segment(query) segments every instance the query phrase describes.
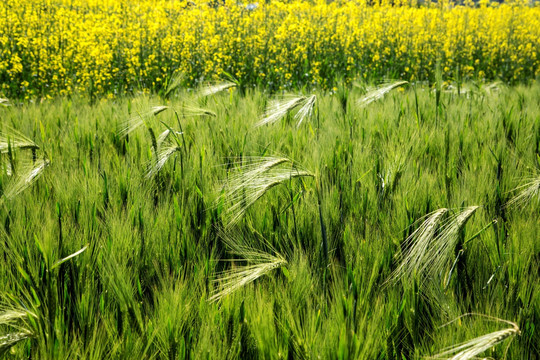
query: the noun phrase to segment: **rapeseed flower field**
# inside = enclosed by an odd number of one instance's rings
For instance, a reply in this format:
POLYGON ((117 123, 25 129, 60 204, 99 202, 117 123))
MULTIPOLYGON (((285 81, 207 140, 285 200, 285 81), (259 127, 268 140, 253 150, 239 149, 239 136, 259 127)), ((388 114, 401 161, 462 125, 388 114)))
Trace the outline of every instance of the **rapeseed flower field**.
POLYGON ((0 96, 29 98, 79 93, 111 97, 132 92, 158 92, 167 87, 173 76, 182 76, 182 85, 193 86, 225 75, 235 78, 242 87, 259 86, 273 90, 285 90, 302 87, 329 89, 341 81, 370 80, 386 77, 412 81, 433 80, 437 68, 445 79, 465 80, 501 80, 512 83, 529 80, 540 75, 540 7, 521 2, 500 4, 485 2, 458 6, 443 2, 415 6, 398 2, 369 4, 365 1, 273 1, 245 4, 234 1, 108 0, 3 0, 0 5, 0 96))

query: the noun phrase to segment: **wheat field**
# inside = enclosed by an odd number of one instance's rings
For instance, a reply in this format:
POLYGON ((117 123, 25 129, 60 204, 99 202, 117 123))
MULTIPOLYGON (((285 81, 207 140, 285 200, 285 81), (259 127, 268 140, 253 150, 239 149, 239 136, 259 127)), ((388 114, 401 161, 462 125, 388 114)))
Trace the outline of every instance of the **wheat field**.
POLYGON ((274 0, 246 3, 234 1, 122 0, 2 0, 0 8, 0 359, 445 359, 540 359, 540 82, 540 6, 531 1, 465 2, 274 0))
POLYGON ((260 90, 243 92, 232 85, 190 91, 176 89, 170 97, 140 96, 94 102, 83 96, 32 103, 7 102, 0 110, 2 125, 0 135, 2 207, 0 212, 1 236, 1 278, 0 350, 6 358, 74 359, 137 358, 175 359, 180 358, 287 358, 392 359, 437 358, 468 359, 478 355, 500 359, 538 359, 539 350, 539 204, 540 88, 537 84, 511 87, 461 84, 461 91, 403 83, 373 87, 342 87, 336 92, 318 92, 295 96, 271 96, 260 90), (274 122, 261 122, 272 114, 274 122))

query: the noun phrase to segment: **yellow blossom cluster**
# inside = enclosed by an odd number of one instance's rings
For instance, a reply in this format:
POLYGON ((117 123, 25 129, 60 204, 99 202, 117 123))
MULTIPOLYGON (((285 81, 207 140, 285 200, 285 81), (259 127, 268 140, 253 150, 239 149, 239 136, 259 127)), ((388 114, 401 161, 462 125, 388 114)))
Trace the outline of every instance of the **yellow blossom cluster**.
POLYGON ((226 0, 1 0, 0 5, 0 95, 23 97, 84 93, 113 96, 136 91, 152 92, 164 89, 174 74, 183 74, 186 87, 229 73, 244 86, 258 85, 273 89, 287 89, 306 85, 330 88, 338 81, 350 81, 358 77, 372 79, 385 77, 418 80, 433 79, 436 67, 440 68, 445 78, 473 79, 500 79, 511 82, 531 79, 540 75, 540 7, 521 2, 498 4, 484 0, 477 4, 457 5, 443 1, 423 5, 365 1, 279 1, 271 0, 248 3, 226 0))

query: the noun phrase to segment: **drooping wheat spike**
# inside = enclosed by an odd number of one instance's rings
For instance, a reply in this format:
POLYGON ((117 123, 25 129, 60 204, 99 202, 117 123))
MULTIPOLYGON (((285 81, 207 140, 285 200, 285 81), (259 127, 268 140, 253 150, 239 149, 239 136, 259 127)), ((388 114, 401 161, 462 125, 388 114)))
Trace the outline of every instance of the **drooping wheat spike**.
POLYGON ((156 158, 148 169, 148 170, 145 176, 148 179, 154 177, 163 167, 168 160, 176 153, 183 149, 175 144, 169 143, 165 145, 160 147, 156 155, 156 158))
POLYGON ((535 178, 530 179, 527 183, 516 188, 512 192, 517 193, 503 206, 506 208, 522 208, 530 202, 535 199, 540 199, 540 176, 535 178))
POLYGON ((159 135, 152 149, 154 155, 148 167, 145 177, 149 179, 153 177, 162 169, 165 164, 173 155, 182 150, 181 142, 178 137, 182 135, 182 132, 175 131, 169 127, 159 135))
POLYGON ((263 116, 262 120, 255 124, 256 127, 277 122, 284 117, 291 111, 302 103, 305 99, 305 97, 296 97, 287 99, 275 100, 271 101, 267 107, 263 116))
POLYGON ((209 301, 216 301, 263 276, 280 267, 287 264, 287 261, 278 254, 276 256, 261 252, 255 252, 253 249, 251 256, 244 259, 249 265, 239 266, 230 270, 222 272, 215 281, 219 283, 221 287, 219 291, 212 295, 209 299, 209 301))
POLYGON ((11 145, 11 149, 39 149, 39 146, 34 142, 16 130, 11 128, 3 127, 5 128, 0 130, 0 153, 7 153, 11 145))
POLYGON ((257 127, 274 123, 284 118, 287 114, 300 107, 294 117, 297 122, 296 126, 299 127, 304 120, 310 118, 313 114, 316 101, 316 95, 312 95, 308 96, 296 96, 292 97, 290 96, 271 101, 266 109, 262 119, 254 125, 257 127))
POLYGON ((139 112, 134 116, 130 118, 122 124, 119 130, 119 135, 123 137, 128 135, 151 119, 153 117, 166 110, 170 108, 169 106, 158 105, 156 106, 152 106, 150 109, 143 112, 139 112))
POLYGON ((252 157, 240 166, 239 172, 229 178, 225 186, 225 197, 232 204, 226 211, 225 215, 229 225, 236 223, 243 215, 247 209, 272 188, 292 179, 300 177, 313 177, 314 175, 310 172, 302 169, 295 165, 292 160, 287 158, 269 157, 252 157))
POLYGON ((295 118, 297 121, 297 125, 295 126, 299 127, 305 118, 306 119, 310 118, 313 114, 314 109, 316 100, 316 95, 312 95, 308 97, 307 98, 302 106, 298 112, 296 113, 295 118))
POLYGON ((459 317, 458 319, 464 316, 473 315, 478 315, 486 317, 489 319, 506 323, 511 325, 513 327, 489 333, 457 345, 446 348, 446 349, 430 358, 440 359, 465 360, 474 359, 478 355, 495 346, 500 343, 521 333, 519 328, 516 323, 479 314, 466 314, 459 317))
POLYGON ((0 324, 3 325, 8 325, 14 322, 20 321, 26 319, 28 315, 28 312, 24 310, 20 309, 7 309, 0 313, 0 324))
POLYGON ((436 236, 434 246, 429 249, 428 255, 433 257, 432 267, 425 265, 422 269, 430 278, 434 279, 437 277, 442 275, 446 269, 450 268, 453 261, 455 248, 459 240, 459 234, 462 228, 479 207, 477 206, 471 206, 458 213, 455 213, 449 216, 439 229, 439 234, 436 236))
POLYGON ((436 232, 441 222, 443 217, 449 210, 445 208, 441 208, 425 216, 424 222, 404 241, 405 251, 402 257, 402 261, 386 282, 395 283, 402 277, 409 278, 415 275, 419 266, 424 259, 432 242, 436 235, 436 232))
POLYGON ((167 140, 169 136, 172 132, 170 129, 167 129, 164 131, 158 136, 157 141, 157 148, 159 149, 163 143, 167 140))
POLYGON ((16 332, 14 333, 9 333, 0 337, 0 356, 1 356, 7 353, 11 347, 24 340, 31 337, 33 333, 27 332, 16 332))
POLYGON ((205 116, 209 116, 216 117, 216 114, 210 110, 196 107, 186 103, 184 103, 179 107, 174 107, 162 105, 153 106, 147 111, 137 113, 137 114, 121 124, 118 134, 122 137, 126 136, 159 114, 169 109, 173 110, 176 114, 184 117, 205 116))
POLYGON ((217 117, 216 113, 208 109, 200 108, 195 105, 188 102, 183 102, 180 107, 176 107, 174 108, 177 114, 182 116, 183 117, 191 117, 202 116, 217 117))
POLYGON ((446 269, 451 266, 455 248, 459 240, 459 233, 467 221, 474 213, 478 208, 478 206, 471 206, 458 213, 450 214, 450 210, 444 208, 431 213, 418 229, 405 240, 405 245, 406 249, 403 255, 401 262, 389 278, 388 282, 396 282, 400 279, 411 279, 416 278, 422 286, 439 279, 446 269))
POLYGON ((264 242, 264 246, 268 251, 262 250, 252 245, 248 244, 237 236, 233 235, 229 232, 226 233, 222 231, 220 236, 232 254, 239 257, 235 260, 228 260, 233 263, 231 269, 219 273, 214 281, 219 286, 217 291, 207 300, 211 302, 217 301, 246 285, 252 282, 278 268, 287 265, 287 260, 280 254, 268 243, 264 242), (241 262, 246 264, 236 266, 233 262, 241 262))
POLYGON ((373 102, 382 98, 388 93, 393 90, 399 87, 408 83, 408 81, 396 81, 391 83, 385 84, 369 91, 363 96, 357 100, 357 106, 361 107, 361 108, 366 106, 373 102))
POLYGON ((199 97, 205 97, 210 96, 215 94, 237 86, 238 85, 234 82, 228 81, 222 81, 224 82, 212 83, 211 83, 200 88, 197 94, 198 94, 199 97))
POLYGON ((35 316, 34 314, 22 309, 5 309, 0 315, 0 325, 7 328, 15 329, 16 331, 4 335, 0 335, 0 356, 4 355, 11 347, 24 340, 33 336, 32 332, 28 329, 26 322, 29 316, 35 316))
POLYGON ((41 159, 37 159, 36 161, 23 164, 17 172, 17 176, 8 183, 4 189, 3 199, 9 200, 13 198, 32 185, 36 181, 37 181, 50 162, 48 159, 45 158, 41 159))

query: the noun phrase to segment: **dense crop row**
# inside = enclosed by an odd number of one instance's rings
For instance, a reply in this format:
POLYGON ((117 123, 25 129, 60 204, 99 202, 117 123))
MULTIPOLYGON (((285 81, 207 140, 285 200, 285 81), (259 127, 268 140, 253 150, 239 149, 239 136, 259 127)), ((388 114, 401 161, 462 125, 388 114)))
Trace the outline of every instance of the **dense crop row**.
POLYGON ((169 99, 141 97, 99 101, 93 105, 76 98, 21 105, 0 101, 0 354, 8 358, 65 359, 404 359, 452 357, 441 349, 468 341, 452 353, 467 352, 460 359, 471 359, 474 355, 503 359, 538 359, 540 355, 540 250, 538 217, 540 185, 540 87, 461 87, 458 92, 397 83, 367 93, 362 89, 341 86, 337 93, 270 99, 261 91, 240 92, 228 84, 194 93, 181 90, 169 99), (228 93, 214 93, 228 86, 228 93))
POLYGON ((228 73, 239 81, 242 86, 259 85, 273 90, 312 86, 331 88, 341 79, 393 77, 407 80, 432 79, 438 65, 445 77, 456 79, 500 79, 513 82, 534 78, 540 72, 540 8, 517 3, 490 6, 486 1, 477 7, 452 6, 442 3, 418 7, 381 5, 369 6, 363 1, 326 1, 259 2, 250 6, 233 1, 217 2, 150 0, 133 1, 127 0, 102 1, 82 0, 5 0, 0 3, 0 94, 10 97, 32 97, 79 92, 110 96, 142 90, 158 92, 167 87, 173 74, 183 74, 183 84, 191 86, 203 80, 228 73))

